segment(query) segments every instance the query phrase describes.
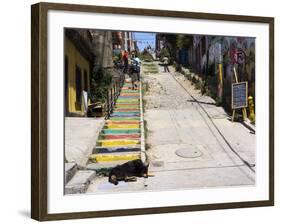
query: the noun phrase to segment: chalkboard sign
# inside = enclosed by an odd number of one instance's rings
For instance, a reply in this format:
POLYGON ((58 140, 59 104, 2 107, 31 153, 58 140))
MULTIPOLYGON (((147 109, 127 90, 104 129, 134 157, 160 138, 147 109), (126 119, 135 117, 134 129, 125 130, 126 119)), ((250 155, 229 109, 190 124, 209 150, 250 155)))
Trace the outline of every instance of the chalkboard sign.
POLYGON ((248 83, 246 82, 239 82, 237 83, 233 83, 232 86, 232 109, 235 109, 244 108, 248 106, 248 83))

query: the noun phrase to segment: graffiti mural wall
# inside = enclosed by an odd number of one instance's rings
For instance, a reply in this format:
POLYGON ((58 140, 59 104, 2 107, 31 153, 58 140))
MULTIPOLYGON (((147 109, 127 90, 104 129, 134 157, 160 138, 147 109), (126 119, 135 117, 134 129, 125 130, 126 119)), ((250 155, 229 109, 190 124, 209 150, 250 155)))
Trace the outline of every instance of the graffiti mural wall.
POLYGON ((249 37, 228 37, 198 36, 194 36, 193 49, 193 60, 192 67, 196 68, 197 73, 204 78, 208 78, 209 82, 209 87, 214 94, 217 90, 219 68, 218 64, 222 64, 223 90, 223 100, 226 106, 230 106, 231 92, 231 83, 235 82, 233 67, 237 70, 238 81, 248 81, 248 93, 255 98, 255 38, 249 37), (201 46, 208 46, 205 49, 201 46))

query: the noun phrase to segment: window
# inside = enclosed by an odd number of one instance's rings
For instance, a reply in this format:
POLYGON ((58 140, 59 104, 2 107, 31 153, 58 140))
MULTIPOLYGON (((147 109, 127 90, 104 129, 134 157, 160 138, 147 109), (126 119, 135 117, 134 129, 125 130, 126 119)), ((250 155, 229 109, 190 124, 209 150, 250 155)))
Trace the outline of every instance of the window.
POLYGON ((81 70, 77 65, 76 68, 76 102, 80 104, 81 104, 81 92, 82 90, 81 83, 82 85, 81 80, 81 70))
POLYGON ((88 91, 88 74, 86 70, 84 70, 84 89, 87 93, 88 91))

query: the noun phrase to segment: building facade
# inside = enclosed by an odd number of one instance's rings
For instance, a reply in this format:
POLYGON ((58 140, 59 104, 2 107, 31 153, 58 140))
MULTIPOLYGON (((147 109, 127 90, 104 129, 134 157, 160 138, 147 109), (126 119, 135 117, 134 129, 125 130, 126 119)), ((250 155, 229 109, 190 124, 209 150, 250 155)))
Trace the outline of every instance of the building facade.
POLYGON ((66 116, 85 116, 85 105, 83 101, 83 91, 88 92, 90 88, 90 77, 92 65, 94 62, 94 56, 90 49, 91 49, 90 42, 91 44, 91 35, 87 31, 83 31, 79 32, 75 30, 65 30, 64 51, 64 76, 65 108, 65 112, 66 116))
POLYGON ((129 52, 135 50, 135 41, 134 43, 132 32, 124 31, 122 32, 114 31, 94 30, 88 29, 79 29, 65 28, 64 45, 64 78, 65 112, 65 116, 86 116, 86 108, 87 100, 85 96, 91 89, 91 84, 93 75, 93 69, 95 66, 99 66, 110 71, 113 77, 116 75, 113 68, 113 57, 116 50, 120 53, 124 52, 125 50, 129 52))

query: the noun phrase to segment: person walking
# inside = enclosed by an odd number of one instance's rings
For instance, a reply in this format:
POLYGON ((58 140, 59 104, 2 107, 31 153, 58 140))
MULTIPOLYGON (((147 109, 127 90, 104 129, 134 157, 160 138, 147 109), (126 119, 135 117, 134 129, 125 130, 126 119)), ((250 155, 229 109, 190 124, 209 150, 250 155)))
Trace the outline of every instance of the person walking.
POLYGON ((134 58, 136 58, 134 54, 133 56, 132 54, 131 63, 129 67, 129 75, 131 79, 132 85, 132 89, 134 89, 132 90, 137 89, 138 86, 136 82, 138 79, 138 69, 137 60, 134 58))
POLYGON ((137 57, 139 56, 134 55, 133 58, 133 63, 135 70, 135 71, 137 74, 137 81, 140 81, 140 66, 141 62, 139 58, 137 57))
POLYGON ((166 71, 170 72, 168 67, 169 63, 169 58, 165 56, 164 58, 163 56, 163 58, 164 72, 168 72, 166 71))
POLYGON ((125 50, 125 51, 122 58, 123 60, 124 67, 123 72, 123 73, 127 73, 128 69, 128 64, 129 56, 128 51, 125 50))

